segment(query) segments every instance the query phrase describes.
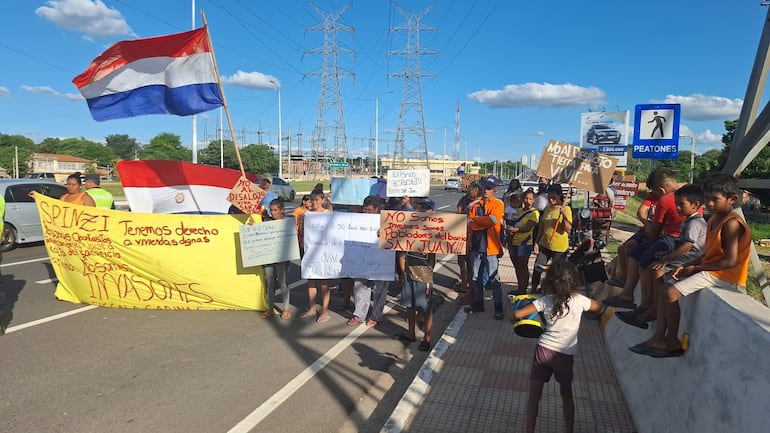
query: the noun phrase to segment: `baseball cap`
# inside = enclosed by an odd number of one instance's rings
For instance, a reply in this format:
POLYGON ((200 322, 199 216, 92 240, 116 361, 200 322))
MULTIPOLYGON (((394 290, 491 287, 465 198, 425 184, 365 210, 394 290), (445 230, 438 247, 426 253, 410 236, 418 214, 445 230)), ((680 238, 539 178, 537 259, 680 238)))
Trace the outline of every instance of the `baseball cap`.
POLYGON ((429 198, 422 198, 419 203, 420 205, 431 209, 431 210, 435 210, 435 205, 436 207, 435 201, 429 198))
POLYGON ((86 174, 84 177, 84 181, 93 181, 98 184, 100 183, 100 178, 98 174, 86 174))
POLYGON ((497 178, 493 176, 490 176, 483 180, 483 185, 485 189, 490 189, 497 188, 497 178))
POLYGON ((268 181, 266 182, 272 183, 272 176, 269 174, 263 174, 261 180, 268 181))

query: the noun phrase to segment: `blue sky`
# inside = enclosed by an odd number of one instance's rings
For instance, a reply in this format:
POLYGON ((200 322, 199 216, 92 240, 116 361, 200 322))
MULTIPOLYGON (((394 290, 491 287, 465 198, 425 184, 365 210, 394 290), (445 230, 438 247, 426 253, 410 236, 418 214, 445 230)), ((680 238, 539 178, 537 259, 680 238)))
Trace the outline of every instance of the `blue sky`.
MULTIPOLYGON (((274 81, 281 84, 283 130, 297 148, 297 131, 302 133, 303 148, 308 149, 318 110, 321 79, 312 73, 321 69, 321 56, 310 52, 322 46, 321 16, 342 13, 338 23, 356 31, 338 33, 339 46, 355 55, 339 55, 339 67, 356 76, 339 80, 350 155, 365 153, 375 133, 375 97, 379 97, 380 153, 392 151, 401 104, 403 80, 395 76, 404 69, 404 56, 392 54, 406 48, 406 32, 389 32, 388 28, 404 28, 410 17, 421 17, 423 26, 434 29, 420 33, 421 49, 438 53, 419 58, 422 71, 421 92, 429 152, 454 155, 456 103, 460 104, 460 158, 519 160, 523 154, 539 154, 550 139, 579 142, 581 112, 629 110, 633 121, 634 105, 661 102, 682 104, 682 134, 695 136, 699 152, 720 147, 724 120, 738 118, 766 12, 758 0, 650 0, 643 2, 596 0, 589 2, 567 1, 446 0, 356 1, 322 0, 195 0, 195 9, 205 11, 235 130, 263 131, 263 142, 277 142, 278 102, 274 81)), ((192 0, 130 0, 120 1, 68 0, 0 2, 0 133, 24 135, 38 142, 48 137, 83 137, 101 142, 109 134, 127 134, 145 143, 162 131, 178 134, 189 148, 192 138, 191 119, 186 117, 148 116, 103 122, 93 121, 85 103, 71 82, 103 49, 120 40, 186 31, 192 26, 192 0)), ((198 116, 198 139, 217 133, 218 110, 198 116)), ((407 148, 415 139, 407 136, 407 148)))

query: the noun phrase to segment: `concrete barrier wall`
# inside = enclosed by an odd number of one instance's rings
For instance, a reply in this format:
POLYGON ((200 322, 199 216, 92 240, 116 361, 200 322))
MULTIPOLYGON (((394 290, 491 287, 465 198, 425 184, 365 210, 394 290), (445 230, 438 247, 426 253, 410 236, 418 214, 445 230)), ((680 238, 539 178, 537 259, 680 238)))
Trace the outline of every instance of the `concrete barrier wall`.
POLYGON ((647 339, 654 329, 644 330, 623 323, 613 315, 605 322, 604 332, 608 351, 639 433, 680 432, 718 433, 729 432, 770 432, 770 309, 741 293, 720 289, 704 289, 697 294, 681 299, 682 317, 679 333, 687 332, 690 337, 690 346, 682 357, 657 359, 633 353, 627 348, 647 339))

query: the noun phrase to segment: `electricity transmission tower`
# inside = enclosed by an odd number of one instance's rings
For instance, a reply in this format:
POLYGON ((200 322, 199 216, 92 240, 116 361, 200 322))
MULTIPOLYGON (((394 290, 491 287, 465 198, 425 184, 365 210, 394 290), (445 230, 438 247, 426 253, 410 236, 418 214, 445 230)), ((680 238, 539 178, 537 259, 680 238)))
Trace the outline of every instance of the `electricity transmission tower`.
POLYGON ((338 60, 339 55, 352 55, 355 61, 355 52, 339 45, 337 37, 338 32, 354 32, 354 28, 339 23, 340 18, 350 5, 350 3, 334 14, 325 14, 315 6, 310 4, 322 18, 322 22, 307 30, 323 30, 323 45, 306 52, 310 54, 320 54, 322 58, 322 65, 320 69, 308 74, 321 76, 321 88, 318 105, 316 123, 311 136, 311 155, 313 160, 332 158, 336 160, 346 159, 348 154, 346 133, 340 89, 340 79, 348 77, 355 79, 353 74, 339 67, 338 60), (332 131, 333 141, 333 148, 328 145, 328 131, 332 131), (336 109, 336 117, 331 114, 332 109, 336 109))
POLYGON ((403 81, 401 106, 395 142, 393 168, 407 168, 409 158, 424 160, 425 169, 429 167, 429 163, 421 88, 421 77, 434 75, 422 72, 420 65, 420 55, 436 55, 438 52, 425 49, 420 46, 420 31, 434 31, 438 29, 424 25, 421 21, 430 9, 429 7, 420 17, 413 15, 409 16, 397 5, 399 12, 407 19, 404 26, 390 28, 390 32, 406 32, 406 45, 402 50, 388 51, 387 55, 404 55, 404 70, 394 73, 389 73, 388 76, 401 77, 403 81), (407 139, 410 135, 415 139, 407 144, 407 139))

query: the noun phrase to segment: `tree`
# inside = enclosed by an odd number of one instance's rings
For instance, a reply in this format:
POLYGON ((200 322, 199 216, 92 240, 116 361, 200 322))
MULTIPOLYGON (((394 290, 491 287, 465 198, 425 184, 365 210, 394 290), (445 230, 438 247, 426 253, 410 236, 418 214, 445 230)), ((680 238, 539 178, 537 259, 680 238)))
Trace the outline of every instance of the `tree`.
POLYGON ((151 139, 150 143, 143 148, 141 152, 141 158, 148 160, 164 160, 187 161, 191 161, 192 157, 192 151, 182 146, 180 136, 172 133, 161 133, 151 139))
POLYGON ((240 150, 245 170, 252 173, 270 173, 275 174, 278 170, 278 159, 271 149, 266 145, 251 144, 240 150))
MULTIPOLYGON (((217 166, 220 166, 220 144, 219 140, 214 140, 209 143, 208 147, 202 149, 199 155, 199 159, 201 163, 217 166)), ((230 168, 240 170, 234 146, 231 140, 223 140, 221 146, 224 151, 223 166, 226 168, 230 168)))
POLYGON ((15 155, 18 151, 18 160, 19 176, 25 175, 28 169, 27 163, 35 145, 31 139, 18 135, 8 135, 0 133, 0 165, 7 170, 9 174, 13 173, 15 155))
MULTIPOLYGON (((746 179, 766 179, 770 177, 770 148, 765 146, 741 173, 740 177, 746 179)), ((726 131, 722 138, 724 145, 722 152, 719 159, 719 167, 723 168, 727 162, 727 157, 732 150, 735 130, 738 125, 738 120, 733 121, 725 121, 725 127, 726 131)))
MULTIPOLYGON (((37 151, 47 153, 51 153, 69 155, 91 160, 98 166, 105 166, 114 164, 117 158, 111 149, 102 144, 83 138, 68 138, 64 139, 52 138, 47 138, 38 146, 37 151)), ((88 171, 94 170, 95 166, 86 170, 88 171)))
POLYGON ((119 158, 125 160, 132 160, 137 158, 141 149, 141 147, 135 138, 131 138, 126 134, 114 134, 106 137, 106 146, 119 158))

